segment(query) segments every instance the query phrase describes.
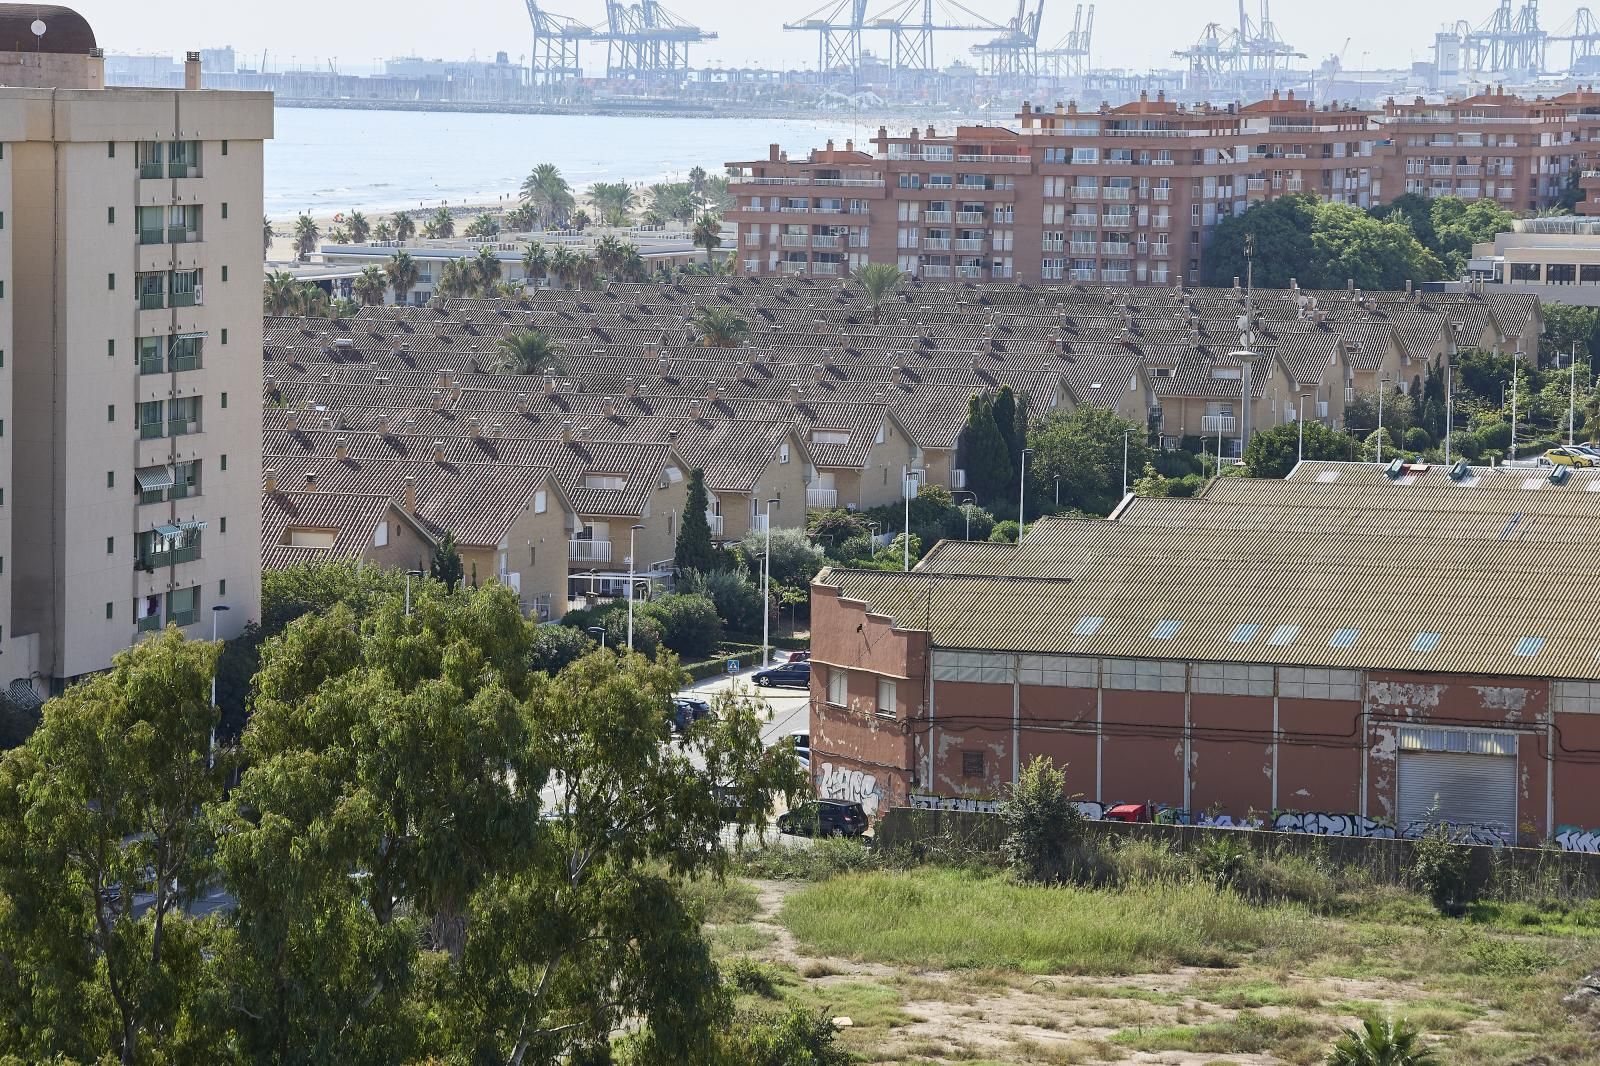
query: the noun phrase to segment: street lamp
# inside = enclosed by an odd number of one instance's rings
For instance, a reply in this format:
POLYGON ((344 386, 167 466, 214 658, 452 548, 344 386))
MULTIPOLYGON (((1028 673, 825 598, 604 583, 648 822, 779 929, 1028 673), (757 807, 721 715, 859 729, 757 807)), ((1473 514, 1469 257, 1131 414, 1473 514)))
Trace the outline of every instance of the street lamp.
POLYGON ((411 581, 413 577, 421 578, 426 576, 425 572, 421 570, 408 570, 406 574, 405 596, 404 611, 405 616, 409 617, 411 613, 411 581))
POLYGON ((1122 493, 1126 498, 1129 488, 1129 450, 1131 429, 1124 431, 1123 482, 1122 493))
POLYGON ((780 502, 770 498, 765 503, 765 553, 763 559, 762 590, 763 608, 763 640, 761 664, 763 668, 769 664, 770 588, 771 522, 771 508, 780 502))
POLYGON ((590 626, 586 631, 591 634, 597 636, 602 650, 605 648, 606 632, 605 627, 595 626, 590 626))
POLYGON ((633 627, 634 619, 635 543, 636 533, 645 527, 641 524, 633 524, 630 528, 630 546, 628 559, 629 571, 627 603, 627 647, 629 652, 633 652, 633 627))
POLYGON ((1024 448, 1021 453, 1021 460, 1019 464, 1019 509, 1018 532, 1018 543, 1020 544, 1025 527, 1025 496, 1027 459, 1033 450, 1024 448))
MULTIPOLYGON (((214 668, 211 684, 210 702, 213 714, 209 740, 207 764, 208 768, 212 765, 214 757, 216 722, 218 675, 221 660, 219 656, 218 663, 214 668)), ((218 638, 218 625, 221 614, 231 609, 227 605, 219 604, 212 607, 213 621, 212 641, 216 642, 218 638)))
POLYGON ((1304 438, 1304 418, 1303 407, 1305 396, 1303 392, 1298 398, 1297 408, 1298 434, 1298 449, 1297 462, 1303 462, 1304 438))
POLYGON ((970 522, 972 509, 976 504, 977 498, 975 492, 968 490, 958 490, 952 493, 952 499, 954 502, 954 497, 960 495, 966 495, 972 497, 971 502, 962 505, 966 528, 965 539, 970 541, 970 522))
POLYGON ((910 491, 911 482, 908 466, 903 466, 902 493, 905 512, 904 540, 903 545, 904 561, 903 570, 909 572, 909 549, 911 532, 909 522, 909 507, 912 495, 910 491))
POLYGON ((1060 475, 1053 475, 1054 487, 1054 507, 1058 512, 1060 507, 1060 499, 1059 492, 1061 479, 1060 475))

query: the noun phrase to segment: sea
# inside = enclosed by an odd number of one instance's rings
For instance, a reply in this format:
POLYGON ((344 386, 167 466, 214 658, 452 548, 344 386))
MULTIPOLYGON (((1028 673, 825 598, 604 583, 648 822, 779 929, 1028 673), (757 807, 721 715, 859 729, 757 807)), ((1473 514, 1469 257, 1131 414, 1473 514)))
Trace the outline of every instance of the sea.
POLYGON ((265 210, 278 223, 305 211, 319 216, 357 208, 368 213, 514 200, 523 179, 538 163, 554 163, 576 191, 594 182, 683 180, 695 165, 720 175, 726 162, 764 159, 772 142, 796 156, 833 138, 840 146, 851 137, 859 144, 876 133, 877 123, 845 116, 812 120, 685 117, 546 115, 278 108, 275 135, 265 150, 265 210))

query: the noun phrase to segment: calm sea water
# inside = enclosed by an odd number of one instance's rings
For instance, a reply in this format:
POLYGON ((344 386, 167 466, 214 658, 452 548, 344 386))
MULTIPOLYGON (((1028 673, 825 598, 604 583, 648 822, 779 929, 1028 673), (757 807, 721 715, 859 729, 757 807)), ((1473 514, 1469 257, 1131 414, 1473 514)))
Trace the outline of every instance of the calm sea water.
POLYGON ((326 213, 358 207, 366 211, 430 208, 444 202, 509 200, 535 164, 554 162, 576 190, 598 181, 653 181, 682 177, 696 165, 718 174, 726 161, 765 158, 768 144, 777 142, 792 154, 853 137, 860 142, 877 128, 845 118, 816 121, 782 120, 473 114, 278 108, 275 137, 265 148, 266 213, 278 221, 303 211, 326 213))

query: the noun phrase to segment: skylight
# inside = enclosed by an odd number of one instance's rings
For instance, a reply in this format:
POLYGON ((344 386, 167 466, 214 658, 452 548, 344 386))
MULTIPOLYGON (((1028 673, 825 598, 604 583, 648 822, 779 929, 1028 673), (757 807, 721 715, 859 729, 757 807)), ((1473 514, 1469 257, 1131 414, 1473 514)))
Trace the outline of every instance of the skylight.
POLYGON ((1441 635, 1437 633, 1419 632, 1416 637, 1411 647, 1412 652, 1423 653, 1430 652, 1435 649, 1441 639, 1441 635))
POLYGON ((1238 626, 1232 633, 1230 640, 1235 643, 1249 643, 1254 639, 1260 627, 1256 624, 1246 623, 1238 626))
POLYGON ((1092 636, 1103 623, 1103 617, 1083 617, 1076 625, 1074 629, 1074 635, 1084 637, 1092 636))
POLYGON ((1330 641, 1330 647, 1337 648, 1346 648, 1352 646, 1360 634, 1360 629, 1341 629, 1336 631, 1330 641))
POLYGON ((1175 636, 1183 622, 1175 620, 1163 620, 1151 631, 1150 640, 1165 640, 1175 636))
POLYGON ((1529 636, 1521 639, 1516 646, 1514 652, 1517 656, 1531 657, 1537 655, 1545 642, 1545 638, 1536 636, 1529 636))
POLYGON ((1293 643, 1297 636, 1300 627, 1295 625, 1281 625, 1275 628, 1268 641, 1271 646, 1285 646, 1293 643))

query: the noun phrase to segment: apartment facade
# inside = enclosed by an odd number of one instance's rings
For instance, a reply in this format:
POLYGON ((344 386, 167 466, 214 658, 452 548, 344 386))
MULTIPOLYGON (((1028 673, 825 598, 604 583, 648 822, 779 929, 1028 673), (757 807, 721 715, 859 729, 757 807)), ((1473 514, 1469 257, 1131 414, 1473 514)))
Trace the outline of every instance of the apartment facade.
MULTIPOLYGON (((0 271, 10 274, 0 346, 25 354, 10 371, 0 369, 0 404, 11 417, 0 460, 12 499, 0 498, 0 538, 7 540, 17 587, 1 592, 6 681, 27 680, 42 694, 107 665, 117 651, 170 622, 209 639, 216 606, 218 635, 233 636, 259 614, 260 502, 259 272, 263 142, 273 134, 271 94, 103 88, 103 61, 87 23, 68 9, 3 4, 0 31, 45 22, 36 63, 12 57, 0 95, 0 205, 11 215, 0 250, 0 271)), ((190 59, 187 84, 199 86, 199 59, 190 59)))
POLYGON ((748 275, 787 274, 834 277, 870 262, 893 262, 908 274, 930 281, 1169 285, 1199 278, 1212 228, 1257 202, 1295 193, 1368 208, 1410 193, 1492 200, 1514 211, 1530 211, 1556 201, 1572 176, 1593 165, 1600 133, 1600 95, 1588 90, 1532 101, 1498 92, 1444 104, 1389 102, 1381 113, 1312 104, 1288 94, 1244 105, 1185 107, 1158 95, 1090 111, 1059 104, 1050 110, 1024 102, 1015 127, 965 126, 943 135, 931 127, 897 136, 880 127, 870 149, 828 147, 792 161, 774 145, 765 160, 729 163, 741 271, 748 275))

